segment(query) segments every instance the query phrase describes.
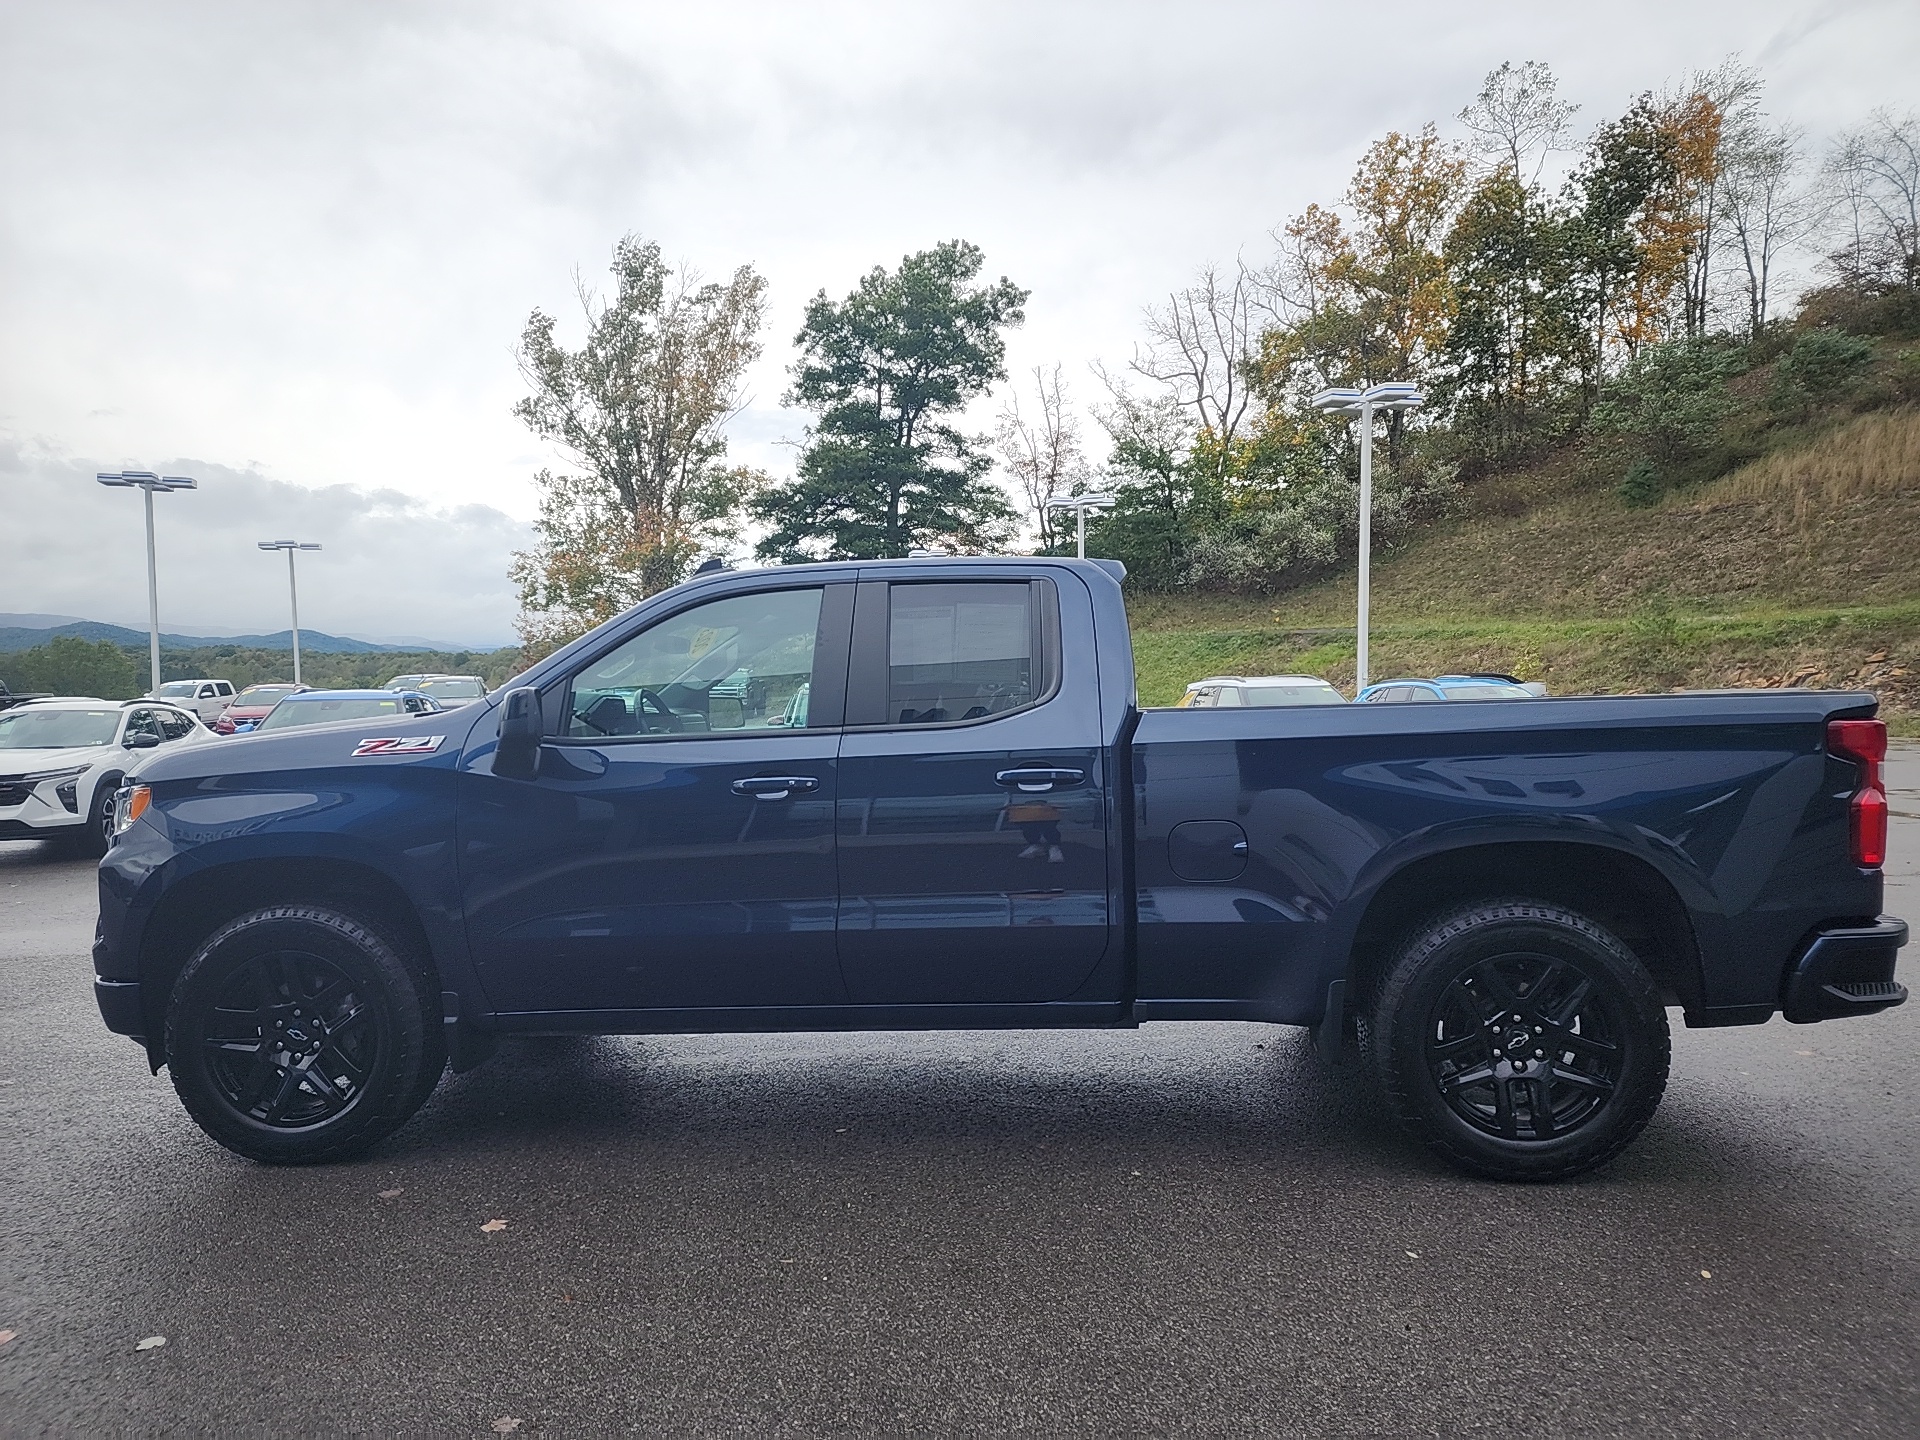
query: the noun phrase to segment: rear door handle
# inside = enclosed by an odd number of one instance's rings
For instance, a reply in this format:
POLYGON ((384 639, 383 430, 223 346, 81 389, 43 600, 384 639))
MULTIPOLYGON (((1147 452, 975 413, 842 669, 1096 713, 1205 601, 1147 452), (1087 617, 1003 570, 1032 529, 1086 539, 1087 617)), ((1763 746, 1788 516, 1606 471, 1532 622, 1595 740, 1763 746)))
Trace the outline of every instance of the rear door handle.
POLYGON ((758 776, 733 781, 731 787, 734 793, 766 801, 784 800, 793 794, 810 792, 819 789, 819 779, 809 776, 758 776))
POLYGON ((1085 772, 1077 769, 1042 767, 1022 767, 997 772, 995 778, 998 785, 1028 793, 1036 793, 1083 783, 1086 777, 1085 772))

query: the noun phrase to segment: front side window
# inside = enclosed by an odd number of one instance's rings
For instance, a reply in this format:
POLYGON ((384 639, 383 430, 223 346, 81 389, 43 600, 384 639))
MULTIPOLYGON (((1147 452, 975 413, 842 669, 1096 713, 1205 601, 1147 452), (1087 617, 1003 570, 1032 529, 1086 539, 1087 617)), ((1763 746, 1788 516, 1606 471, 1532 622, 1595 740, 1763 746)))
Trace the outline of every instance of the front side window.
POLYGON ((904 583, 890 587, 887 714, 889 724, 918 724, 977 719, 1027 706, 1037 699, 1033 589, 1028 583, 989 582, 968 584, 904 583))
POLYGON ((151 709, 136 709, 129 714, 125 731, 125 739, 140 734, 150 735, 157 741, 164 741, 165 735, 156 712, 151 709))
POLYGON ((735 733, 805 728, 823 593, 818 587, 732 596, 699 605, 648 628, 573 677, 565 734, 586 739, 684 734, 735 733))

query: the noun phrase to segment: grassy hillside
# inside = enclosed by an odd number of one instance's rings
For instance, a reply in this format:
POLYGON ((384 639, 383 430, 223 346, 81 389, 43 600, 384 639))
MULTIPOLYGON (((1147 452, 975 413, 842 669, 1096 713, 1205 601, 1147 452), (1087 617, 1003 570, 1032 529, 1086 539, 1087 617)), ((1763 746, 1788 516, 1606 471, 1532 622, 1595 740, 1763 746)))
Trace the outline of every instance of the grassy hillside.
MULTIPOLYGON (((1618 470, 1602 456, 1574 454, 1475 486, 1465 512, 1375 561, 1373 675, 1495 668, 1544 680, 1558 693, 1801 683, 1874 689, 1901 730, 1920 734, 1920 411, 1910 407, 1847 417, 1791 434, 1772 452, 1724 477, 1641 510, 1627 507, 1612 489, 1618 470)), ((1130 596, 1144 701, 1168 704, 1190 680, 1209 673, 1303 670, 1346 684, 1352 680, 1354 583, 1350 575, 1275 597, 1130 596)))

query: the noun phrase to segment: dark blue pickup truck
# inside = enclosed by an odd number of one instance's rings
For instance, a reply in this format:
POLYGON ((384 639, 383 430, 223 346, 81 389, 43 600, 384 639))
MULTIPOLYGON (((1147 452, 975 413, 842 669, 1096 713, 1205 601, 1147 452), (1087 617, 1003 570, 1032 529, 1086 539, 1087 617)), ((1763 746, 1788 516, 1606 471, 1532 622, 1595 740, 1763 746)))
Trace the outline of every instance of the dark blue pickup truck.
POLYGON ((952 559, 833 564, 706 576, 659 595, 539 663, 484 702, 446 714, 305 728, 153 757, 121 792, 116 842, 102 864, 96 991, 106 1022, 167 1066, 191 1115, 224 1146, 264 1161, 323 1161, 365 1149, 408 1119, 447 1068, 479 1064, 502 1034, 1133 1026, 1149 1020, 1235 1019, 1309 1027, 1330 1061, 1368 1065, 1412 1131, 1455 1163, 1497 1178, 1552 1179, 1607 1161, 1649 1121, 1667 1081, 1670 1006, 1696 1027, 1863 1016, 1906 999, 1892 975, 1906 925, 1882 914, 1885 729, 1868 694, 1791 691, 1497 701, 1469 705, 1140 710, 1117 566, 1100 562, 952 559))

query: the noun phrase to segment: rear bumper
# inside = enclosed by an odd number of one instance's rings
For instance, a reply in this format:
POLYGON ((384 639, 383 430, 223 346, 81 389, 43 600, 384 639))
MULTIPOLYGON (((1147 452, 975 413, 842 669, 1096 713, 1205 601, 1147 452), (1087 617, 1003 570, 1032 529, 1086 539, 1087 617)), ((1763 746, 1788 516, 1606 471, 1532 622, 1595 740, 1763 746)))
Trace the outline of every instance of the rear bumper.
POLYGON ((1906 921, 1884 915, 1871 925, 1818 931, 1789 969, 1781 1007, 1787 1021, 1805 1023, 1876 1013, 1905 1002, 1908 991, 1893 979, 1897 953, 1909 936, 1906 921))

